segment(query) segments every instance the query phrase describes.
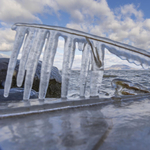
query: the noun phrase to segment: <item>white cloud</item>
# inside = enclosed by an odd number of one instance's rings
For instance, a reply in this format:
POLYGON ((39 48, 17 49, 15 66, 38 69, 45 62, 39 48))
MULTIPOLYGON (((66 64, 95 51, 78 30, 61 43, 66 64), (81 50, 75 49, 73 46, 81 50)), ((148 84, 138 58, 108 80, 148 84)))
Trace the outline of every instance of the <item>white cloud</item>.
POLYGON ((64 38, 60 37, 58 43, 58 49, 62 49, 63 51, 64 45, 64 41, 65 43, 64 38))
POLYGON ((10 29, 11 28, 8 28, 4 29, 6 28, 2 29, 4 28, 0 29, 0 49, 1 51, 5 51, 12 50, 14 38, 15 36, 15 32, 10 29))
POLYGON ((54 62, 54 66, 55 66, 59 69, 61 70, 62 69, 63 55, 63 54, 57 51, 55 57, 54 62))
POLYGON ((150 33, 150 20, 146 19, 144 20, 143 16, 143 12, 137 7, 133 4, 128 4, 120 7, 115 10, 111 10, 108 5, 106 1, 107 0, 92 1, 94 0, 84 1, 85 0, 78 1, 78 6, 74 8, 72 5, 75 5, 73 0, 67 3, 65 8, 68 13, 72 7, 72 12, 78 8, 78 12, 79 10, 81 14, 82 12, 82 18, 80 22, 76 22, 76 18, 72 17, 72 21, 66 25, 67 27, 76 29, 94 34, 101 36, 107 37, 114 40, 128 44, 132 44, 133 46, 138 47, 144 49, 150 49, 149 35, 150 33), (66 8, 69 7, 68 9, 66 8))
POLYGON ((81 67, 81 62, 82 56, 80 55, 75 55, 74 61, 73 64, 72 69, 77 69, 78 71, 81 67))
POLYGON ((145 32, 140 32, 137 28, 144 29, 150 29, 150 23, 149 19, 144 20, 142 11, 137 8, 134 4, 130 4, 119 7, 121 8, 116 8, 116 10, 111 10, 108 5, 106 0, 100 0, 96 1, 92 0, 66 0, 65 2, 61 0, 32 0, 10 0, 6 1, 4 0, 0 0, 1 4, 0 9, 0 20, 5 23, 1 23, 1 24, 13 22, 40 22, 38 14, 51 13, 49 14, 55 13, 61 17, 60 10, 68 13, 71 17, 71 22, 68 22, 66 26, 72 28, 88 32, 113 39, 122 42, 127 42, 126 38, 127 39, 136 46, 141 46, 139 47, 145 48, 149 43, 145 46, 145 42, 143 45, 139 44, 131 39, 141 39, 142 43, 142 38, 141 34, 145 35, 145 32))
POLYGON ((144 22, 144 27, 149 30, 150 30, 150 19, 146 19, 144 22))
POLYGON ((140 19, 143 19, 143 15, 142 11, 139 10, 138 12, 137 8, 134 8, 136 7, 132 4, 128 4, 130 5, 125 5, 122 7, 121 8, 121 14, 127 16, 127 17, 131 17, 133 14, 136 18, 140 19))
POLYGON ((29 1, 27 1, 21 0, 23 1, 17 0, 0 0, 0 23, 2 27, 0 29, 0 51, 7 51, 12 50, 14 38, 15 38, 15 31, 12 31, 10 25, 11 24, 18 22, 41 22, 41 21, 36 15, 36 13, 39 13, 43 11, 39 9, 40 7, 40 3, 38 4, 36 4, 36 2, 29 3, 29 1), (26 6, 25 4, 26 2, 26 6))
MULTIPOLYGON (((55 13, 58 17, 62 17, 60 11, 63 11, 69 14, 71 20, 66 25, 66 27, 76 29, 98 35, 129 44, 145 49, 150 49, 150 36, 149 38, 150 30, 150 18, 144 19, 143 16, 144 16, 141 10, 133 4, 129 4, 119 7, 114 10, 110 9, 106 0, 64 0, 66 1, 60 0, 20 0, 0 0, 0 15, 1 25, 4 28, 0 28, 0 50, 11 50, 14 38, 15 32, 11 30, 9 24, 12 24, 16 22, 41 22, 40 18, 37 16, 46 13, 51 14, 55 13)), ((58 48, 63 49, 64 45, 64 40, 61 39, 58 44, 58 48)), ((79 64, 78 63, 80 59, 78 55, 75 60, 75 64, 79 64)), ((57 57, 55 62, 59 63, 62 57, 57 57)), ((113 58, 108 60, 114 61, 113 58)))
MULTIPOLYGON (((40 22, 40 19, 33 14, 32 13, 32 12, 25 8, 25 7, 15 0, 0 0, 0 20, 4 21, 2 22, 12 23, 20 21, 21 22, 31 22, 36 21, 40 22)), ((30 5, 28 2, 28 7, 30 7, 30 5)))

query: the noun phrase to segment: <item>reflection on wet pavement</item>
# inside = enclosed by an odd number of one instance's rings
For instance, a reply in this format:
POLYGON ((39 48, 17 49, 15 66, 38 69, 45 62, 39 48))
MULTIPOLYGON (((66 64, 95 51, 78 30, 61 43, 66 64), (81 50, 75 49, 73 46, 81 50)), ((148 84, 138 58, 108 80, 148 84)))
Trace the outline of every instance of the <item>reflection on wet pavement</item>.
POLYGON ((138 101, 133 101, 123 102, 119 101, 112 104, 106 105, 100 105, 81 108, 77 108, 57 111, 46 113, 16 117, 1 119, 0 122, 0 146, 2 150, 20 150, 24 149, 31 150, 29 149, 52 150, 116 150, 149 150, 150 134, 150 99, 145 98, 138 101))
POLYGON ((125 103, 116 103, 116 105, 109 105, 105 107, 101 110, 104 115, 109 118, 112 118, 113 122, 113 127, 107 138, 104 142, 99 149, 100 150, 127 150, 146 150, 150 149, 149 147, 150 137, 150 121, 149 123, 150 117, 150 99, 143 99, 145 100, 125 103))
POLYGON ((90 150, 99 142, 105 133, 108 129, 108 125, 104 118, 103 114, 101 113, 100 109, 96 109, 91 107, 92 108, 76 109, 69 110, 54 112, 46 113, 35 115, 26 116, 10 118, 0 120, 0 145, 2 149, 7 150, 12 150, 31 149, 58 150, 56 149, 64 150, 68 149, 68 150, 72 149, 79 150, 81 149, 90 150))

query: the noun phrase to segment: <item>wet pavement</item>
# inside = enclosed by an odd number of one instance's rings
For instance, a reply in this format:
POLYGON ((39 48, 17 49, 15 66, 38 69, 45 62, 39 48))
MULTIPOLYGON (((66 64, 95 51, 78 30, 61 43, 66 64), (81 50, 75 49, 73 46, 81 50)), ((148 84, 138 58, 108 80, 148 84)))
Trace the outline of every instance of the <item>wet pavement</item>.
POLYGON ((150 103, 150 99, 144 99, 140 101, 129 102, 125 103, 117 103, 114 105, 109 105, 102 109, 101 112, 108 118, 112 118, 113 122, 113 127, 109 134, 109 135, 99 149, 100 150, 149 150, 150 148, 150 103))
POLYGON ((134 99, 130 101, 125 102, 117 101, 111 104, 103 105, 91 106, 79 108, 72 108, 36 114, 16 116, 17 117, 0 118, 0 150, 31 150, 35 149, 44 150, 105 150, 149 150, 150 136, 150 98, 144 98, 139 100, 134 99))

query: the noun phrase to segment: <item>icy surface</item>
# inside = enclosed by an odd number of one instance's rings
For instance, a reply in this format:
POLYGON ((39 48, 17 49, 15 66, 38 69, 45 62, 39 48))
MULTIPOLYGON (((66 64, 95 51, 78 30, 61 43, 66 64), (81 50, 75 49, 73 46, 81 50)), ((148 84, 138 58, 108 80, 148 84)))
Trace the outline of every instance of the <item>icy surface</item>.
POLYGON ((59 35, 65 38, 65 43, 63 60, 62 71, 62 81, 61 98, 67 98, 68 91, 69 79, 74 58, 75 52, 75 46, 78 41, 78 49, 82 51, 82 57, 80 77, 80 96, 84 98, 85 94, 86 80, 90 64, 91 62, 91 77, 90 92, 90 96, 97 96, 102 80, 103 76, 104 62, 104 54, 105 48, 109 50, 112 53, 124 60, 126 60, 131 63, 135 63, 136 65, 149 66, 150 64, 150 53, 144 50, 133 47, 128 45, 113 41, 109 39, 96 36, 86 33, 66 28, 50 26, 39 25, 33 24, 17 24, 12 27, 13 30, 16 30, 16 36, 13 51, 10 60, 6 79, 5 86, 4 96, 7 97, 11 86, 12 77, 14 69, 21 46, 23 47, 22 57, 20 63, 19 71, 17 79, 17 85, 21 86, 26 72, 24 96, 23 99, 29 99, 30 94, 32 86, 34 74, 43 48, 45 44, 44 54, 41 72, 41 78, 39 95, 39 99, 44 99, 48 84, 53 63, 57 47, 59 35), (24 44, 22 46, 23 40, 24 44))
POLYGON ((123 102, 117 102, 113 103, 111 102, 107 105, 102 105, 62 110, 60 111, 54 111, 50 113, 48 112, 23 116, 19 116, 0 119, 0 149, 5 150, 20 150, 24 149, 31 150, 29 149, 50 150, 48 149, 55 150, 109 150, 149 150, 150 133, 150 127, 149 123, 150 117, 150 98, 146 98, 133 101, 123 102))
POLYGON ((121 95, 136 95, 141 94, 150 93, 150 89, 147 88, 137 83, 134 83, 128 80, 122 79, 117 78, 117 79, 112 80, 111 84, 114 89, 115 87, 115 94, 116 96, 121 95))

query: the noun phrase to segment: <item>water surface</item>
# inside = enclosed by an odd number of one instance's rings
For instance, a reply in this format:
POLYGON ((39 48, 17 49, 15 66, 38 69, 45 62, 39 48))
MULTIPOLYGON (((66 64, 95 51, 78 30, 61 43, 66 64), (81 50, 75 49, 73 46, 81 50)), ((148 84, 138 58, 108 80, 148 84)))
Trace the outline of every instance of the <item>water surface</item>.
MULTIPOLYGON (((99 91, 99 97, 110 97, 114 95, 115 89, 111 86, 111 82, 112 80, 117 78, 124 79, 128 80, 134 83, 138 83, 144 86, 145 87, 150 88, 150 72, 147 70, 105 70, 104 73, 103 79, 100 90, 99 91)), ((79 89, 80 77, 80 71, 74 70, 73 70, 70 76, 69 93, 69 98, 77 98, 79 97, 79 93, 80 87, 79 89)), ((88 97, 90 92, 90 72, 89 72, 86 89, 86 97, 88 97)))

